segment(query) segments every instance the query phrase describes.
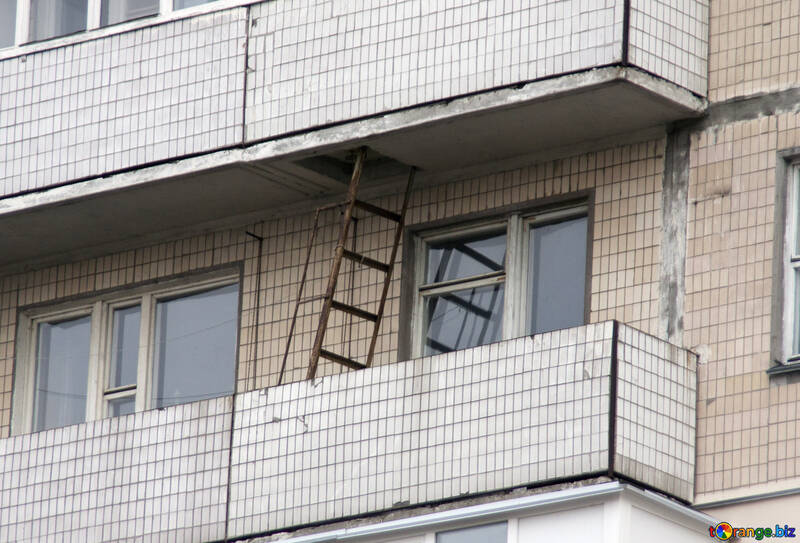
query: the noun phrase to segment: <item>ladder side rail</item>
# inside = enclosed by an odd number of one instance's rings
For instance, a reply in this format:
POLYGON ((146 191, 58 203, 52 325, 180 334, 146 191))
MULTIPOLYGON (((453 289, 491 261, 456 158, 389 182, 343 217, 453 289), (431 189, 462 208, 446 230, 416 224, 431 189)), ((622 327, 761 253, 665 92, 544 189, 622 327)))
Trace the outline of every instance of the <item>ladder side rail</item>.
POLYGON ((318 230, 318 225, 320 213, 323 208, 318 208, 315 213, 312 231, 308 244, 308 248, 301 278, 297 293, 294 311, 291 322, 288 334, 285 351, 283 357, 277 385, 281 385, 284 376, 286 365, 296 323, 299 308, 302 302, 302 298, 304 287, 306 283, 308 269, 311 255, 318 230))
POLYGON ((405 222, 405 218, 416 173, 416 168, 412 167, 410 171, 403 202, 396 228, 394 240, 390 257, 388 264, 388 271, 386 272, 381 296, 377 313, 377 319, 374 325, 373 332, 370 342, 366 364, 369 368, 372 364, 376 343, 385 308, 385 304, 392 277, 392 273, 394 266, 399 245, 401 240, 405 222))
POLYGON ((315 339, 310 358, 310 362, 306 378, 311 380, 315 377, 333 300, 345 248, 345 244, 349 229, 355 204, 358 187, 366 156, 366 149, 362 147, 359 152, 348 191, 348 197, 339 237, 335 251, 334 260, 326 289, 325 298, 315 339))

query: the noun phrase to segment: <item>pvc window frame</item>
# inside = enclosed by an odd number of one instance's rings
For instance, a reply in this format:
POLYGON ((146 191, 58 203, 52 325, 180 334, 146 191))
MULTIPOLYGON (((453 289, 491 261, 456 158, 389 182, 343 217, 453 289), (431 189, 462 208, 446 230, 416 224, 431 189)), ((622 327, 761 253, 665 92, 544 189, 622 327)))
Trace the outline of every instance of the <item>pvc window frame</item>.
POLYGON ((800 369, 800 280, 798 276, 800 272, 800 161, 795 161, 790 164, 786 203, 786 233, 784 237, 783 264, 784 268, 783 287, 784 296, 783 311, 784 332, 782 349, 783 353, 782 359, 786 364, 800 369))
MULTIPOLYGON (((527 304, 530 297, 528 276, 529 250, 529 233, 534 227, 582 217, 591 218, 589 203, 581 202, 547 209, 514 211, 503 216, 431 229, 417 232, 413 241, 414 283, 414 296, 410 332, 410 358, 424 357, 427 326, 425 319, 425 302, 428 297, 457 290, 501 283, 505 283, 501 340, 508 340, 526 335, 529 324, 529 309, 527 304), (433 284, 425 283, 428 256, 427 252, 431 243, 451 240, 493 231, 500 232, 505 227, 506 236, 506 253, 504 270, 433 284)), ((584 322, 586 322, 588 300, 584 299, 584 322)), ((590 268, 590 254, 587 247, 586 268, 590 268)), ((591 240, 591 224, 587 224, 587 238, 591 240)))
MULTIPOLYGON (((229 272, 213 273, 199 277, 185 277, 154 285, 78 300, 35 307, 20 311, 18 316, 17 355, 12 416, 12 435, 34 432, 37 370, 36 361, 40 323, 54 323, 84 316, 91 316, 89 359, 85 422, 111 417, 109 401, 119 398, 135 396, 135 413, 153 408, 152 393, 154 368, 156 307, 159 301, 180 298, 235 284, 241 285, 240 275, 229 272), (114 310, 137 305, 141 307, 137 361, 136 384, 111 388, 109 382, 112 370, 112 344, 114 310)), ((241 313, 241 288, 238 289, 237 314, 241 313)), ((238 364, 238 350, 239 332, 237 327, 235 369, 238 364)), ((232 385, 236 386, 235 375, 232 385)))
MULTIPOLYGON (((231 1, 224 2, 220 5, 210 8, 206 7, 207 4, 212 4, 220 0, 208 0, 202 4, 185 8, 176 8, 173 0, 158 0, 158 8, 156 13, 137 16, 121 21, 105 25, 101 25, 102 0, 87 0, 87 14, 85 29, 73 33, 58 35, 38 40, 32 39, 30 21, 32 0, 15 0, 16 10, 14 28, 14 39, 11 45, 0 47, 0 51, 9 48, 13 48, 65 38, 72 36, 77 36, 100 29, 113 27, 142 20, 146 21, 145 25, 171 20, 173 13, 180 13, 181 17, 203 14, 208 12, 231 7, 231 1)), ((121 30, 127 30, 126 26, 121 30)))

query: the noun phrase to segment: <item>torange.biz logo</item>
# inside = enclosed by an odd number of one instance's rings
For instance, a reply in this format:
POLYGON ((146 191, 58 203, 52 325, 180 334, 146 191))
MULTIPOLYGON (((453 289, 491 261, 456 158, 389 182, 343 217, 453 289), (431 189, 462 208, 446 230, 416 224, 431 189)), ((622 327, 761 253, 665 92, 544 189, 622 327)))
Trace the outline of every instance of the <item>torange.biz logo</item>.
POLYGON ((735 538, 753 538, 759 541, 765 538, 795 538, 795 528, 787 525, 781 526, 776 524, 774 528, 770 527, 734 527, 729 523, 725 522, 721 522, 714 526, 709 526, 709 535, 714 538, 725 541, 735 538))

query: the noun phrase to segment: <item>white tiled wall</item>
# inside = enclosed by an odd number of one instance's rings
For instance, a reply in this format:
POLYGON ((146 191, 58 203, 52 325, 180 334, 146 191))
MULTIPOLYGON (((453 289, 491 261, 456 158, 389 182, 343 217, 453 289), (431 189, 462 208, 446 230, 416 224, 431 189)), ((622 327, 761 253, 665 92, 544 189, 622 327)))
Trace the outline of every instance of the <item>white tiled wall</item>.
POLYGON ((17 193, 188 154, 207 151, 241 142, 243 115, 246 8, 239 8, 144 28, 103 38, 0 61, 0 196, 17 193))
MULTIPOLYGON (((244 393, 240 395, 145 412, 0 440, 0 541, 204 541, 239 536, 410 505, 600 472, 608 469, 613 323, 605 322, 465 350, 244 393)), ((694 365, 687 352, 620 325, 617 461, 627 474, 689 500, 693 489, 694 365)))
POLYGON ((101 541, 207 541, 224 538, 230 442, 231 398, 227 397, 159 410, 149 411, 0 440, 0 542, 46 541, 94 542, 101 541))
POLYGON ((687 500, 693 499, 696 418, 695 414, 696 396, 696 355, 628 326, 619 324, 617 355, 618 364, 617 423, 615 470, 621 473, 687 500))
POLYGON ((633 64, 703 96, 707 94, 708 84, 708 66, 709 0, 631 0, 631 6, 629 40, 629 60, 633 64))
POLYGON ((623 1, 591 2, 584 0, 541 0, 534 2, 491 0, 456 2, 433 2, 425 0, 383 0, 371 2, 312 0, 283 0, 253 5, 249 65, 254 69, 247 81, 247 140, 253 140, 516 83, 621 61, 623 1))

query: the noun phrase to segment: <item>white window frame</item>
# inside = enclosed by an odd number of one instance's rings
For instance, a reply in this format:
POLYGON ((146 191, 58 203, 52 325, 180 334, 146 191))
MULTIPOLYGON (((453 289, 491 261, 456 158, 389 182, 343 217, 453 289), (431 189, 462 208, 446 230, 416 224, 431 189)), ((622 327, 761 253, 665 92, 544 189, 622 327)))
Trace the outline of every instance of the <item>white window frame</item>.
POLYGON ((783 321, 784 325, 783 342, 783 361, 790 364, 800 364, 800 284, 797 280, 796 276, 800 267, 800 253, 797 249, 800 239, 800 194, 800 162, 794 162, 789 169, 789 181, 787 185, 786 216, 786 227, 784 239, 784 278, 783 321))
MULTIPOLYGON (((135 395, 135 412, 151 409, 154 366, 156 306, 160 300, 178 298, 240 283, 240 276, 227 271, 223 273, 212 273, 199 277, 188 277, 86 299, 33 308, 19 312, 17 341, 18 349, 15 377, 12 419, 12 434, 20 434, 34 431, 36 371, 36 360, 39 324, 50 322, 58 322, 87 315, 91 316, 89 363, 85 422, 109 417, 109 401, 121 397, 135 395), (137 364, 137 382, 132 391, 129 387, 108 388, 111 371, 111 348, 114 310, 140 304, 141 315, 137 364)), ((241 311, 241 288, 236 313, 241 311)), ((239 338, 237 329, 237 356, 239 338)), ((233 364, 238 367, 238 359, 233 364)))
POLYGON ((203 4, 180 9, 176 9, 173 0, 158 0, 158 9, 155 14, 136 17, 117 23, 101 26, 101 0, 87 0, 87 12, 86 29, 73 34, 55 36, 42 40, 33 41, 30 32, 30 17, 32 0, 15 0, 16 8, 13 45, 0 48, 0 52, 4 52, 31 44, 36 44, 48 42, 52 40, 65 40, 69 42, 83 41, 87 38, 70 39, 76 36, 81 36, 89 32, 104 29, 115 29, 108 33, 115 33, 158 23, 178 18, 203 14, 240 5, 250 4, 254 0, 209 0, 203 4))
MULTIPOLYGON (((411 323, 411 358, 424 356, 427 331, 425 320, 425 304, 427 297, 445 292, 500 283, 505 283, 501 340, 508 340, 526 335, 529 324, 529 313, 527 303, 530 297, 528 277, 529 249, 528 237, 530 229, 534 226, 589 216, 589 205, 585 204, 570 205, 538 211, 520 211, 496 218, 433 229, 417 233, 414 245, 414 298, 411 323), (426 284, 427 252, 430 244, 485 232, 502 231, 504 224, 506 231, 506 258, 504 271, 489 273, 478 276, 432 284, 426 284)), ((586 265, 588 271, 590 255, 587 250, 586 265)), ((587 225, 587 235, 591 234, 591 225, 587 225)))

